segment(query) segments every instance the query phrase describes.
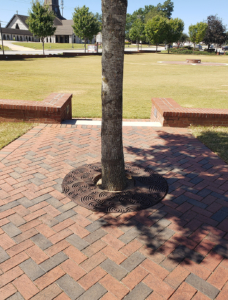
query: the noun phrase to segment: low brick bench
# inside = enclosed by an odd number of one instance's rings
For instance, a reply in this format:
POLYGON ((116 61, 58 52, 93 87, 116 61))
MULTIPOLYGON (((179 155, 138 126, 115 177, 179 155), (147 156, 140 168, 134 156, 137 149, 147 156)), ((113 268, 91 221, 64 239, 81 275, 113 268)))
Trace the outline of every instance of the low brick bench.
POLYGON ((42 101, 30 101, 14 100, 10 100, 0 99, 0 122, 17 122, 24 121, 28 122, 47 123, 55 123, 57 124, 64 120, 68 120, 72 119, 72 94, 64 93, 53 93, 42 101))
POLYGON ((186 59, 187 64, 188 63, 191 63, 196 64, 194 63, 198 64, 202 62, 201 61, 200 59, 186 59))
POLYGON ((152 98, 152 105, 151 118, 150 118, 152 122, 161 122, 162 126, 171 127, 187 127, 191 125, 196 125, 211 126, 209 125, 218 126, 228 126, 228 109, 216 109, 194 108, 186 108, 181 106, 172 99, 170 98, 152 98))

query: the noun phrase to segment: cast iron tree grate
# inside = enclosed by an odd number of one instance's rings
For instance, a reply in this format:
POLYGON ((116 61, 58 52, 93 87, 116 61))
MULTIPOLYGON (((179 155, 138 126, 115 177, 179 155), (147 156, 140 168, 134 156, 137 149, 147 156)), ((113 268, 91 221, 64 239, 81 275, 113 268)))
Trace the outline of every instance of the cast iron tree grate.
POLYGON ((101 166, 100 162, 95 164, 83 165, 83 166, 73 170, 65 176, 62 185, 62 189, 64 194, 77 204, 93 211, 106 212, 120 212, 122 213, 142 210, 155 205, 164 198, 168 191, 168 183, 163 177, 156 173, 150 168, 142 168, 142 167, 127 163, 125 165, 126 174, 129 179, 127 188, 120 192, 111 192, 100 189, 96 182, 101 176, 101 166))

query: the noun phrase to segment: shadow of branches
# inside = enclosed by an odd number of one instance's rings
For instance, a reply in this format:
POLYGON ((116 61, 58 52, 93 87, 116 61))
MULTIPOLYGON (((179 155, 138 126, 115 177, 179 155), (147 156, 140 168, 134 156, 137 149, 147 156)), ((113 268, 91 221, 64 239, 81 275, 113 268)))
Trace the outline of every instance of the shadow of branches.
MULTIPOLYGON (((125 161, 132 162, 136 165, 147 167, 165 177, 169 184, 169 192, 163 200, 151 208, 137 212, 131 212, 123 214, 103 214, 101 219, 104 227, 116 226, 124 232, 118 239, 127 244, 135 239, 144 246, 139 250, 154 260, 170 271, 174 269, 182 260, 184 264, 207 264, 205 257, 209 254, 211 256, 219 254, 228 258, 228 180, 228 170, 227 165, 205 146, 190 134, 186 134, 170 129, 166 132, 161 130, 150 130, 154 138, 152 142, 148 137, 148 129, 141 129, 139 140, 131 141, 131 130, 128 130, 128 138, 124 140, 125 148, 125 161), (135 146, 131 146, 133 141, 135 146)), ((132 133, 136 131, 132 128, 132 133)))
POLYGON ((193 133, 197 138, 208 146, 212 151, 216 153, 227 163, 228 163, 228 128, 226 127, 215 127, 213 126, 209 127, 192 127, 193 133))

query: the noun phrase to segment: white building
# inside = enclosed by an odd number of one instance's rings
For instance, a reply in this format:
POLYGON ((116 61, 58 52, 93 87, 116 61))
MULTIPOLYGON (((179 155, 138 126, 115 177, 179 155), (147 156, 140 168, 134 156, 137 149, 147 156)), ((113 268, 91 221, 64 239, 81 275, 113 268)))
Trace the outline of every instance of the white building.
MULTIPOLYGON (((59 6, 59 0, 45 0, 45 4, 49 6, 56 16, 54 20, 54 25, 56 28, 54 35, 49 37, 45 38, 45 42, 54 43, 81 43, 82 41, 81 39, 74 35, 72 26, 73 24, 73 20, 67 20, 61 16, 59 6)), ((23 15, 15 14, 8 23, 5 28, 2 28, 2 38, 0 32, 0 37, 4 40, 26 41, 30 41, 39 42, 39 38, 34 37, 32 33, 29 30, 26 20, 29 17, 23 15)), ((87 42, 94 43, 95 39, 87 42)))

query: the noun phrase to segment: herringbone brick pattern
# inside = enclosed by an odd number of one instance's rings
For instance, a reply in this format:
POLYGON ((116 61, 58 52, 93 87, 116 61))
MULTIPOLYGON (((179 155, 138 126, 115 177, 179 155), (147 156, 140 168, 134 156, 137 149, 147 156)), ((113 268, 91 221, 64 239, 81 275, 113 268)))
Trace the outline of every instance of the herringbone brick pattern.
POLYGON ((211 299, 226 300, 228 292, 228 169, 226 164, 207 148, 198 141, 185 129, 124 127, 125 161, 151 167, 165 177, 169 183, 169 193, 162 202, 151 208, 144 211, 121 214, 94 213, 77 205, 64 196, 61 191, 62 180, 69 171, 86 163, 94 163, 100 161, 100 128, 95 126, 47 125, 39 125, 0 151, 0 299, 62 300, 67 299, 105 300, 124 299, 138 300, 187 299, 202 300, 211 299))

